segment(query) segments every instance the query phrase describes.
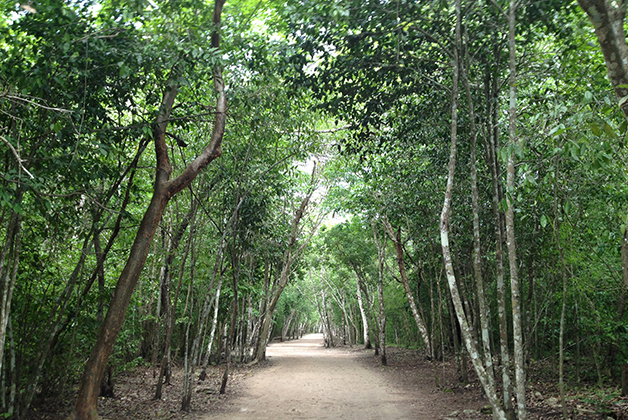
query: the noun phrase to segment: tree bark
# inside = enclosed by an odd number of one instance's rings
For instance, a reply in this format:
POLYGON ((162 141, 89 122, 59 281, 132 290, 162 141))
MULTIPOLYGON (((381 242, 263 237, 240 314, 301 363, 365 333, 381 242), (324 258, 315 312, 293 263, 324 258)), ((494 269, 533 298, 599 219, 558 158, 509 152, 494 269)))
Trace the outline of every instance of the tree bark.
POLYGON ((493 409, 493 416, 495 420, 502 420, 506 418, 495 389, 488 377, 472 337, 471 331, 464 311, 455 276, 449 242, 449 222, 456 164, 457 144, 458 95, 459 77, 459 47, 461 43, 461 0, 456 0, 455 6, 456 14, 455 44, 453 50, 453 76, 451 126, 451 139, 446 190, 440 220, 440 228, 441 244, 446 274, 454 308, 466 347, 484 391, 493 409))
POLYGON ((310 189, 296 211, 291 224, 290 238, 284 252, 282 269, 278 280, 271 294, 270 300, 266 308, 258 342, 255 352, 254 362, 259 362, 265 359, 265 353, 269 338, 271 327, 273 314, 280 297, 288 283, 292 270, 292 265, 298 258, 316 230, 317 226, 314 227, 308 238, 301 243, 298 243, 298 237, 302 220, 309 206, 311 198, 316 188, 317 176, 315 167, 312 172, 310 189))
POLYGON ((370 339, 370 330, 367 315, 364 306, 361 288, 361 282, 360 277, 356 274, 357 295, 358 303, 363 327, 363 331, 364 349, 371 349, 372 347, 370 339))
MULTIPOLYGON (((476 283, 478 305, 479 307, 480 329, 484 352, 483 357, 488 379, 492 383, 490 387, 495 388, 495 384, 489 330, 490 308, 487 304, 485 295, 484 282, 482 274, 481 255, 480 227, 479 214, 479 194, 478 190, 476 156, 477 130, 476 131, 474 106, 470 89, 468 68, 461 64, 462 79, 466 96, 469 115, 470 125, 471 148, 470 155, 470 173, 472 197, 473 229, 473 266, 476 283)), ((465 49, 465 61, 469 67, 470 60, 468 53, 468 49, 465 49)), ((467 45, 469 44, 466 30, 465 35, 467 45)))
MULTIPOLYGON (((502 378, 502 401, 508 419, 514 420, 515 414, 511 399, 512 391, 512 385, 510 369, 510 356, 509 347, 506 295, 504 276, 505 270, 503 248, 504 243, 503 214, 500 208, 500 203, 503 197, 502 186, 499 175, 501 170, 497 153, 498 142, 497 115, 498 107, 493 104, 497 102, 499 85, 497 73, 491 78, 488 74, 486 84, 488 113, 486 151, 487 159, 491 173, 492 185, 492 204, 495 223, 495 231, 496 289, 500 339, 500 350, 502 378)), ((495 50, 495 58, 499 59, 499 51, 495 50)))
POLYGON ((226 363, 222 378, 219 392, 221 395, 225 394, 229 374, 231 369, 232 359, 231 351, 234 339, 235 338, 236 322, 238 314, 238 289, 237 285, 238 281, 238 276, 234 272, 233 279, 233 294, 232 309, 229 333, 226 344, 226 349, 225 353, 226 363))
MULTIPOLYGON (((97 401, 101 377, 123 323, 126 311, 147 257, 154 234, 170 199, 176 194, 188 186, 207 165, 221 155, 221 144, 224 133, 226 112, 226 99, 221 69, 217 67, 214 71, 215 88, 218 94, 214 126, 209 143, 201 154, 185 168, 177 178, 170 180, 172 168, 168 154, 168 149, 165 139, 167 125, 178 90, 178 86, 172 85, 166 91, 153 130, 153 136, 156 153, 156 172, 152 199, 145 213, 138 230, 126 264, 116 285, 105 320, 85 367, 80 383, 76 404, 69 418, 73 420, 94 420, 99 418, 97 412, 97 401)), ((216 0, 214 11, 214 23, 218 29, 224 0, 216 0)), ((221 36, 216 32, 212 37, 212 47, 219 48, 221 36)))
MULTIPOLYGON (((4 354, 7 325, 9 321, 12 298, 14 289, 19 262, 19 258, 21 234, 21 215, 13 211, 7 228, 5 245, 0 256, 0 371, 1 373, 4 354)), ((18 199, 20 202, 22 193, 20 191, 18 199)))
POLYGON ((162 387, 164 383, 164 377, 166 377, 166 382, 169 382, 169 375, 171 360, 171 342, 176 320, 176 313, 178 298, 180 290, 185 263, 188 255, 192 238, 191 233, 188 239, 184 255, 179 273, 179 278, 175 292, 174 303, 171 303, 169 289, 169 285, 171 281, 172 266, 177 249, 189 224, 193 223, 198 207, 198 202, 193 199, 191 207, 188 212, 184 217, 179 227, 172 238, 164 266, 163 278, 163 289, 162 298, 164 301, 165 314, 164 321, 165 332, 164 337, 164 352, 156 385, 154 399, 161 399, 162 395, 162 387))
POLYGON ((527 415, 525 389, 524 351, 521 312, 519 278, 518 273, 516 249, 514 215, 515 177, 515 153, 518 146, 516 134, 516 60, 515 37, 515 24, 516 0, 510 0, 508 20, 509 24, 509 41, 510 75, 509 79, 510 89, 509 120, 509 150, 507 165, 507 193, 506 228, 510 275, 512 311, 515 371, 516 382, 517 412, 518 420, 527 420, 527 415))
POLYGON ((560 238, 560 218, 558 212, 558 169, 557 170, 554 185, 554 203, 553 207, 554 212, 553 231, 557 249, 561 260, 562 288, 562 302, 559 333, 559 393, 561 402, 563 418, 568 419, 564 380, 564 337, 567 291, 567 284, 568 276, 563 247, 560 238))
POLYGON ((414 296, 410 287, 405 268, 403 244, 401 242, 401 234, 399 229, 396 233, 388 220, 384 217, 383 223, 387 233, 393 243, 396 252, 397 262, 400 274, 401 281, 403 286, 415 320, 417 327, 425 345, 427 358, 431 360, 434 356, 429 334, 424 319, 420 315, 414 296))
MULTIPOLYGON (((618 8, 608 0, 578 0, 579 4, 586 13, 594 27, 599 44, 604 57, 608 75, 615 92, 619 105, 628 120, 628 46, 626 40, 624 24, 626 13, 626 2, 617 2, 618 8)), ((624 311, 625 305, 623 301, 628 294, 628 218, 627 216, 624 233, 621 243, 622 269, 624 289, 619 298, 619 313, 624 311)), ((628 386, 622 385, 622 395, 628 395, 628 386)), ((628 371, 628 364, 623 364, 622 372, 628 371)))
POLYGON ((385 257, 385 239, 383 244, 379 242, 376 224, 374 219, 371 219, 374 240, 378 251, 378 283, 377 290, 378 288, 379 311, 379 339, 380 359, 383 366, 387 366, 386 339, 386 318, 383 300, 384 299, 383 290, 384 265, 385 257))

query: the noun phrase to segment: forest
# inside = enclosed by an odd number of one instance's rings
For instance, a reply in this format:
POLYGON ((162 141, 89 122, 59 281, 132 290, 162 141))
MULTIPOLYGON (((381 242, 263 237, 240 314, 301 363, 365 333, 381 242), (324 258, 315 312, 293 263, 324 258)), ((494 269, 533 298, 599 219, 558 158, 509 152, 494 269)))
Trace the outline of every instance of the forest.
MULTIPOLYGON (((263 362, 268 342, 321 331, 327 346, 360 346, 373 350, 385 366, 389 347, 415 348, 430 363, 455 362, 462 383, 472 371, 491 407, 493 419, 526 420, 534 372, 542 371, 555 386, 564 418, 568 418, 566 400, 585 388, 607 402, 628 396, 628 48, 625 35, 626 3, 622 0, 211 0, 7 0, 0 3, 0 406, 5 419, 30 419, 49 397, 65 403, 57 418, 98 420, 98 400, 112 377, 144 368, 152 372, 150 393, 159 401, 175 369, 183 370, 183 392, 175 397, 182 412, 190 412, 195 381, 213 366, 220 366, 222 394, 235 366, 263 362)), ((607 405, 600 412, 619 419, 607 405)))

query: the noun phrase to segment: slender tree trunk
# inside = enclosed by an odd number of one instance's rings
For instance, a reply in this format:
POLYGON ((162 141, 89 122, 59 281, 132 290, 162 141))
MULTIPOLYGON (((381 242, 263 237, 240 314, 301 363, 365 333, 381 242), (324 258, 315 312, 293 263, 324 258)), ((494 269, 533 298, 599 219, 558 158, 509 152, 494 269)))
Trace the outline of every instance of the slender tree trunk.
MULTIPOLYGON (((224 132, 226 112, 226 100, 221 68, 216 68, 214 72, 215 86, 218 96, 214 126, 210 141, 202 154, 189 164, 177 178, 169 180, 172 171, 165 139, 167 125, 177 92, 177 86, 170 86, 164 95, 159 114, 154 126, 153 137, 155 144, 157 164, 153 196, 138 229, 129 257, 115 288, 105 320, 88 360, 79 385, 77 402, 68 419, 77 420, 91 420, 98 419, 97 408, 100 380, 123 323, 126 311, 147 257, 153 237, 170 198, 188 186, 204 168, 221 154, 221 145, 224 132)), ((224 0, 215 0, 214 23, 218 29, 224 0)), ((216 31, 212 36, 212 46, 217 49, 220 45, 220 36, 216 31)))
POLYGON ((169 284, 171 281, 172 266, 177 249, 189 224, 194 220, 198 207, 198 202, 193 199, 190 209, 183 219, 179 227, 171 240, 162 273, 163 279, 162 283, 163 287, 162 298, 165 310, 164 325, 165 330, 164 339, 164 352, 156 385, 154 399, 161 399, 162 395, 162 387, 164 383, 164 377, 166 377, 166 382, 169 383, 169 374, 171 367, 171 342, 176 320, 176 311, 180 289, 182 282, 183 273, 192 240, 192 232, 189 236, 179 272, 179 277, 175 293, 174 304, 170 302, 169 284))
POLYGON ((557 169, 554 185, 554 203, 553 208, 554 212, 553 231, 555 241, 561 262, 562 284, 562 303, 559 333, 559 392, 561 401, 563 418, 568 419, 564 381, 564 337, 567 291, 567 282, 568 278, 563 246, 562 246, 560 234, 560 219, 558 207, 558 182, 559 174, 557 169))
POLYGON ((327 307, 327 299, 326 290, 322 287, 321 292, 322 307, 321 308, 323 316, 323 321, 325 325, 325 328, 327 332, 327 337, 325 341, 326 347, 330 348, 331 347, 335 347, 334 340, 334 336, 327 307))
POLYGON ((356 290, 359 308, 362 321, 363 328, 363 332, 364 348, 367 349, 371 349, 372 347, 370 339, 370 330, 369 326, 368 319, 364 306, 359 276, 356 275, 356 280, 357 290, 356 290))
MULTIPOLYGON (((182 393, 182 401, 181 410, 187 412, 191 411, 191 401, 193 382, 196 367, 201 348, 201 344, 203 337, 203 332, 207 318, 211 309, 212 301, 217 305, 223 278, 223 272, 222 267, 224 255, 224 242, 227 231, 226 228, 218 248, 211 280, 205 298, 197 328, 197 332, 194 338, 191 350, 186 355, 183 392, 182 393), (218 277, 217 291, 213 298, 211 293, 215 282, 218 277)), ((193 323, 188 321, 188 328, 193 323)))
MULTIPOLYGON (((191 389, 191 382, 188 378, 188 375, 193 377, 193 364, 194 362, 191 349, 189 345, 190 341, 189 335, 192 322, 188 322, 185 331, 185 344, 184 367, 185 376, 184 377, 184 384, 181 411, 190 411, 192 394, 191 389)), ((190 313, 193 313, 194 301, 194 294, 190 293, 189 306, 190 313)), ((192 288, 192 284, 190 284, 190 289, 192 288)), ((188 305, 186 301, 186 310, 188 305)))
POLYGON ((399 268, 401 281, 403 286, 418 329, 425 345, 427 358, 431 360, 434 356, 430 340, 430 336, 424 320, 421 316, 417 307, 412 291, 410 287, 405 268, 403 246, 401 242, 401 234, 399 228, 395 234, 395 232, 392 226, 388 220, 384 217, 383 222, 387 233, 393 243, 396 252, 398 267, 399 268))
MULTIPOLYGON (((1 372, 4 355, 5 344, 7 325, 9 320, 12 298, 18 269, 21 235, 21 215, 13 211, 6 232, 6 239, 4 247, 0 256, 0 372, 1 372)), ((19 193, 18 201, 21 201, 22 192, 19 193)))
MULTIPOLYGON (((100 266, 100 268, 97 275, 98 279, 98 292, 99 297, 98 300, 97 317, 97 323, 102 324, 104 317, 104 307, 105 303, 104 299, 105 293, 105 281, 104 266, 100 266)), ((97 261, 103 259, 103 254, 100 239, 100 232, 96 232, 94 236, 94 247, 96 255, 97 261)))
POLYGON ((211 355, 212 347, 215 337, 216 328, 217 328, 219 309, 219 304, 221 291, 222 281, 222 275, 218 282, 216 291, 213 303, 214 311, 210 333, 210 336, 206 351, 205 356, 202 363, 202 368, 206 369, 210 359, 211 355))
MULTIPOLYGON (((492 360, 493 357, 491 349, 489 330, 490 308, 487 304, 485 295, 484 282, 482 274, 481 253, 479 209, 479 196, 477 178, 476 154, 477 132, 475 120, 474 106, 470 88, 468 67, 461 65, 462 78, 466 96, 469 113, 471 145, 470 158, 470 171, 472 198, 473 228, 473 267, 475 276, 477 292, 477 297, 479 309, 480 327, 484 353, 484 364, 486 368, 488 380, 492 382, 491 387, 495 388, 494 374, 492 360)), ((465 61, 469 67, 470 59, 467 48, 465 51, 465 61)), ((465 29, 466 44, 469 45, 468 34, 465 29)))
POLYGON ((232 310, 229 333, 226 344, 226 352, 225 350, 226 364, 222 378, 219 392, 221 395, 225 393, 232 362, 231 350, 235 336, 236 324, 238 313, 238 278, 237 274, 234 274, 233 279, 233 293, 232 310))
POLYGON ((493 409, 493 416, 495 420, 505 420, 505 414, 502 408, 495 389, 488 377, 472 337, 471 331, 465 315, 454 272, 449 241, 449 222, 454 181, 457 147, 457 127, 459 72, 459 47, 461 43, 461 0, 456 0, 455 8, 456 14, 455 44, 453 50, 453 74, 451 138, 450 153, 446 191, 440 219, 440 233, 443 258, 452 301, 466 347, 486 396, 489 400, 493 409))
MULTIPOLYGON (((9 340, 10 362, 5 372, 10 373, 10 375, 5 375, 10 378, 9 393, 9 401, 6 408, 6 412, 10 419, 14 412, 16 407, 17 384, 18 380, 17 376, 15 350, 15 345, 12 321, 10 318, 7 327, 7 332, 9 340)), ((5 381, 5 377, 3 374, 3 381, 5 381)), ((3 398, 5 398, 6 394, 3 394, 3 398)))
POLYGON ((515 37, 515 22, 516 0, 510 0, 510 4, 508 20, 509 24, 510 79, 509 130, 509 150, 507 165, 507 195, 506 225, 507 243, 510 271, 511 296, 512 306, 514 353, 518 420, 527 420, 525 385, 524 349, 521 312, 519 278, 518 273, 516 249, 514 215, 515 179, 515 166, 514 162, 516 151, 518 147, 516 133, 516 60, 515 37))
POLYGON ((288 332, 296 312, 296 309, 293 308, 290 313, 288 317, 284 321, 284 323, 282 327, 281 336, 281 340, 282 342, 287 340, 288 338, 288 332))
POLYGON ((318 223, 313 229, 309 237, 299 244, 297 241, 299 233, 301 229, 300 225, 305 214, 309 207, 311 198, 316 188, 317 178, 316 166, 312 172, 310 189, 297 210, 291 224, 290 238, 286 249, 284 252, 282 270, 275 288, 274 286, 270 301, 266 308, 262 325, 260 332, 260 338, 255 353, 254 361, 258 362, 264 360, 266 348, 271 330, 272 319, 275 308, 283 291, 289 282, 293 264, 299 257, 318 227, 318 223))
MULTIPOLYGON (((503 250, 504 239, 502 211, 499 209, 503 194, 501 188, 499 160, 497 154, 498 139, 497 120, 497 107, 493 104, 497 99, 497 90, 499 85, 496 73, 492 79, 491 87, 489 75, 486 85, 489 113, 487 132, 486 152, 492 179, 492 204, 495 223, 496 290, 500 337, 500 351, 502 378, 502 401, 508 419, 514 420, 515 414, 511 399, 512 391, 512 384, 510 370, 510 359, 506 296, 504 257, 503 250)), ((494 56, 499 57, 498 50, 494 56)))
POLYGON ((386 340, 386 318, 383 298, 384 300, 383 289, 384 266, 385 256, 385 240, 381 243, 378 237, 376 224, 374 219, 371 219, 374 239, 378 253, 378 283, 377 290, 378 288, 379 311, 379 338, 380 358, 382 365, 387 366, 386 340))

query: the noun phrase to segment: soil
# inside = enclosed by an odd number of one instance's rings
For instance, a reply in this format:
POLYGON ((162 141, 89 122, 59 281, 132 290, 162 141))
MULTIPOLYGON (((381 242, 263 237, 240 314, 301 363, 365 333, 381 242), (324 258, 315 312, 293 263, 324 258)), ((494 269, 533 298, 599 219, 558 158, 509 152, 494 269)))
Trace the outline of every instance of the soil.
POLYGON ((486 403, 476 391, 458 393, 435 391, 434 371, 425 371, 418 376, 405 375, 405 367, 396 365, 398 359, 391 354, 389 366, 381 368, 371 353, 348 348, 324 348, 322 334, 310 334, 299 340, 272 344, 267 349, 268 367, 259 371, 245 382, 237 396, 221 406, 219 410, 207 416, 204 420, 223 419, 257 419, 336 419, 357 420, 368 419, 431 420, 439 418, 452 412, 454 408, 478 410, 486 403))
MULTIPOLYGON (((471 382, 465 386, 459 385, 455 363, 428 361, 420 351, 396 347, 387 348, 388 366, 383 366, 371 350, 355 347, 324 348, 321 334, 310 334, 298 340, 269 344, 266 361, 254 366, 235 366, 230 376, 226 395, 219 395, 218 391, 224 365, 210 367, 206 381, 196 381, 192 399, 193 412, 185 413, 180 411, 183 376, 181 367, 174 369, 171 384, 164 387, 164 397, 157 401, 152 399, 155 387, 152 369, 144 366, 114 376, 114 398, 99 398, 99 412, 102 420, 149 419, 231 420, 334 419, 376 419, 453 420, 458 419, 489 420, 493 417, 485 411, 488 404, 470 368, 469 375, 471 382)), ((628 420, 628 399, 619 397, 617 389, 572 389, 567 397, 570 419, 628 420)), ((555 381, 551 374, 551 365, 530 370, 528 404, 530 420, 562 419, 555 381)), ((62 420, 68 415, 75 397, 71 395, 63 396, 48 392, 49 398, 40 395, 26 419, 31 420, 62 420)))

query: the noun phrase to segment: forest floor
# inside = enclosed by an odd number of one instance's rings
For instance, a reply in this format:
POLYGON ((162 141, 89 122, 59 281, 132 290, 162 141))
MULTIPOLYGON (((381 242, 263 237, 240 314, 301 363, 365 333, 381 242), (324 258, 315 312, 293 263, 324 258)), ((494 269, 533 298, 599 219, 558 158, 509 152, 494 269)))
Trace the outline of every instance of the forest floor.
MULTIPOLYGON (((388 347, 388 366, 383 367, 373 351, 355 347, 323 348, 321 334, 311 334, 299 340, 271 344, 267 351, 267 361, 255 366, 234 367, 225 396, 217 394, 224 365, 212 367, 205 381, 197 381, 193 396, 191 413, 180 412, 180 405, 183 374, 181 369, 174 369, 172 384, 164 388, 164 399, 153 401, 154 385, 152 369, 139 368, 115 377, 114 398, 99 398, 99 412, 102 420, 147 419, 233 420, 294 419, 342 419, 489 420, 493 417, 486 412, 487 402, 476 381, 464 386, 458 385, 455 363, 428 362, 419 351, 395 347, 388 347)), ((618 397, 608 390, 590 390, 572 391, 568 396, 570 419, 628 420, 628 399, 618 397)), ((530 420, 558 419, 562 417, 555 381, 536 380, 532 371, 528 395, 530 420)), ((28 416, 29 420, 62 420, 70 410, 72 398, 62 401, 57 399, 40 399, 28 416)))

